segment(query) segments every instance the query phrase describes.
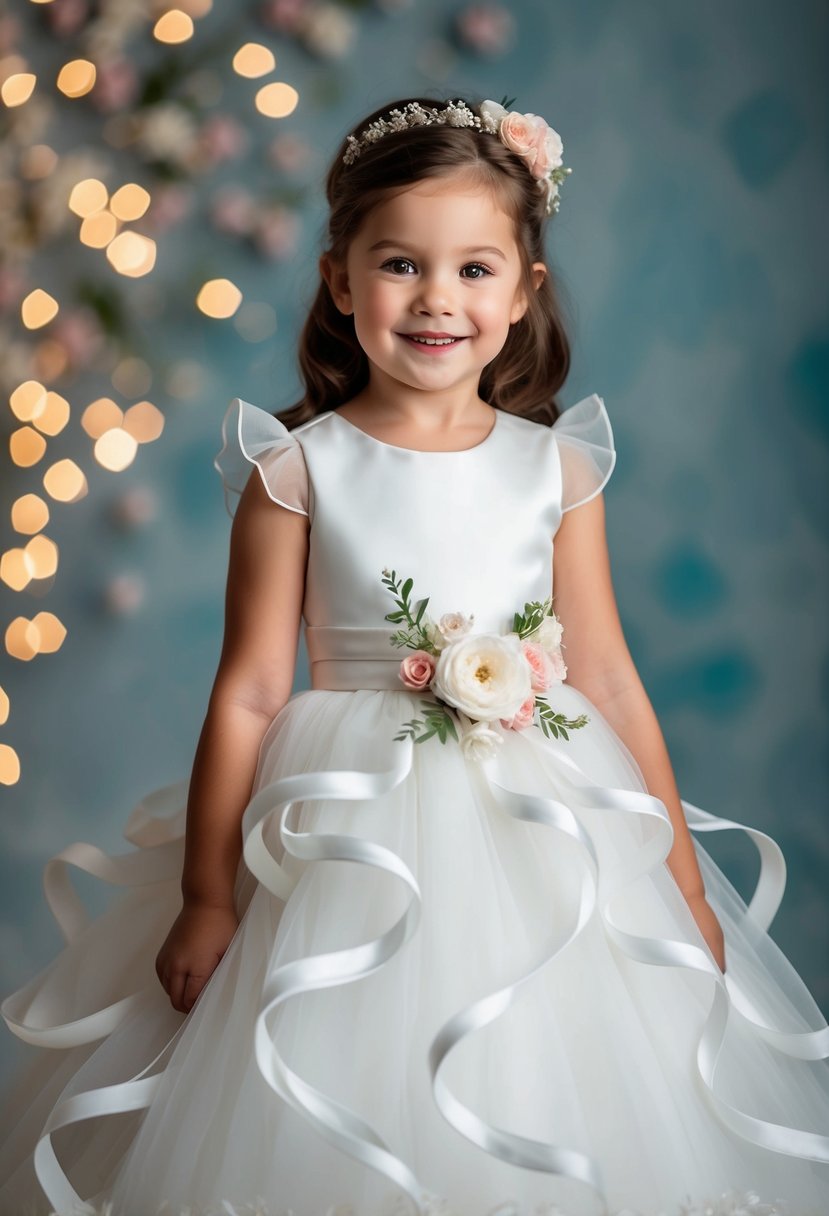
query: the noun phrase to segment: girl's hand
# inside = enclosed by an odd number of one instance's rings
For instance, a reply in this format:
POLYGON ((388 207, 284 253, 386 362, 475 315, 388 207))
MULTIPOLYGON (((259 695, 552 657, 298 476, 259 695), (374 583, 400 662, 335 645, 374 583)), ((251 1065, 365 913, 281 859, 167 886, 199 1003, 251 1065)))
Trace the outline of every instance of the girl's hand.
POLYGON ((703 893, 695 894, 685 897, 700 930, 716 961, 721 972, 725 972, 724 936, 719 921, 703 893))
POLYGON ((224 954, 238 927, 239 919, 233 906, 218 906, 186 902, 170 930, 157 956, 155 966, 156 972, 175 1009, 186 1013, 190 1010, 224 954))

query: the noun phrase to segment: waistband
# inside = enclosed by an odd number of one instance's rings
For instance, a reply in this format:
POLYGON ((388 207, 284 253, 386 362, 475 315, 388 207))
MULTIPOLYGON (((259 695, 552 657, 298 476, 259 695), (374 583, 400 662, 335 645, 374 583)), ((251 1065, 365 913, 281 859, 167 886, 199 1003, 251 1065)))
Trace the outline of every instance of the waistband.
POLYGON ((349 690, 370 689, 406 690, 399 677, 400 662, 409 651, 404 648, 394 647, 390 640, 395 626, 391 623, 384 627, 304 626, 312 689, 349 690))

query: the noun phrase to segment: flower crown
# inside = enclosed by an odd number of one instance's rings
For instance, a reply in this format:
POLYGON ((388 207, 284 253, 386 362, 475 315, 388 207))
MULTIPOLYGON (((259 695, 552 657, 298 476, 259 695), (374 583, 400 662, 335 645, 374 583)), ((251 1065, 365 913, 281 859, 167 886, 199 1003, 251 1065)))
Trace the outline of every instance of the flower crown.
POLYGON ((521 157, 546 197, 546 215, 559 211, 559 185, 573 170, 562 165, 563 144, 559 135, 540 116, 530 113, 524 114, 507 109, 515 101, 504 98, 502 104, 489 100, 483 101, 475 114, 462 100, 447 102, 444 108, 424 108, 417 102, 410 102, 402 110, 394 108, 385 116, 370 123, 358 138, 353 135, 347 137, 347 148, 342 160, 347 165, 352 164, 365 149, 390 134, 417 126, 442 125, 473 128, 499 137, 507 148, 521 157))

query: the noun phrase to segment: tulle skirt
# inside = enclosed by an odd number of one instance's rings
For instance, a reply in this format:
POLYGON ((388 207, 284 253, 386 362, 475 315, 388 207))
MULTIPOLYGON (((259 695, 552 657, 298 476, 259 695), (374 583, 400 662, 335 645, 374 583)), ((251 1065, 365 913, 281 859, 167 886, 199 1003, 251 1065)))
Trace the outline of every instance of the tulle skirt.
POLYGON ((36 1046, 2 1107, 1 1216, 97 1211, 126 1216, 187 1212, 279 1216, 394 1216, 420 1212, 462 1216, 682 1216, 686 1213, 823 1216, 829 1211, 829 1030, 806 987, 766 930, 782 893, 784 867, 773 840, 749 828, 764 865, 749 909, 700 842, 705 832, 739 826, 684 803, 708 897, 725 933, 726 973, 721 974, 665 861, 672 840, 668 811, 647 790, 634 758, 594 705, 564 684, 556 690, 556 708, 591 718, 567 740, 547 738, 538 727, 507 733, 493 760, 473 761, 454 741, 394 739, 418 701, 409 691, 316 689, 295 694, 270 724, 260 749, 235 892, 240 926, 189 1015, 174 1010, 155 973, 155 958, 179 908, 187 782, 154 791, 134 809, 124 831, 133 848, 113 859, 90 846, 72 845, 47 866, 47 894, 68 942, 60 956, 1 1007, 10 1028, 36 1046), (112 883, 111 903, 93 919, 85 916, 67 877, 73 865, 112 883))

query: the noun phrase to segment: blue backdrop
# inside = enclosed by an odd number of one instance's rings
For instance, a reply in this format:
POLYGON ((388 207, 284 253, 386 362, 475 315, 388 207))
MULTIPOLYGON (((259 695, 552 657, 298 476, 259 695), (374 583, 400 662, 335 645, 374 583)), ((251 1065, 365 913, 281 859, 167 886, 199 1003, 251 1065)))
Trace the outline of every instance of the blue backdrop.
MULTIPOLYGON (((142 793, 188 775, 220 651, 229 522, 214 468, 221 418, 233 395, 274 411, 299 397, 295 344, 315 287, 324 220, 322 178, 337 142, 364 113, 400 95, 470 92, 540 113, 561 133, 571 174, 549 236, 550 263, 568 303, 575 357, 563 404, 597 391, 605 400, 618 444, 618 464, 605 493, 614 578, 627 639, 662 726, 684 798, 719 815, 748 822, 778 839, 789 863, 788 890, 771 932, 828 1011, 827 928, 827 486, 829 430, 825 237, 827 146, 826 5, 749 0, 683 5, 524 0, 482 22, 468 7, 423 0, 339 8, 303 36, 289 26, 285 6, 215 6, 185 45, 165 50, 143 26, 123 34, 122 73, 136 88, 119 96, 118 64, 110 65, 109 98, 67 100, 53 84, 61 64, 82 53, 88 28, 58 33, 33 6, 17 2, 14 28, 4 30, 39 82, 30 102, 3 117, 17 202, 37 191, 44 225, 22 258, 15 233, 8 234, 7 263, 62 303, 55 330, 76 309, 105 334, 102 348, 80 346, 72 372, 44 382, 70 401, 71 420, 32 468, 2 460, 3 551, 27 543, 9 524, 11 506, 23 493, 41 492, 45 464, 69 457, 85 470, 89 493, 75 504, 54 503, 46 532, 60 552, 55 576, 17 591, 0 582, 3 630, 17 617, 53 611, 69 630, 60 650, 25 661, 0 653, 0 682, 11 702, 0 739, 20 756, 20 780, 1 789, 2 993, 20 985, 61 946, 39 882, 47 858, 77 838, 120 852, 122 823, 142 793), (87 176, 146 185, 154 202, 136 229, 154 235, 159 255, 152 273, 133 280, 115 274, 101 250, 81 245, 66 199, 68 184, 87 176), (121 473, 98 466, 79 417, 102 394, 126 406, 149 398, 165 417, 164 431, 121 473), (234 74, 231 54, 248 39, 272 47, 276 79, 296 87, 300 103, 285 119, 265 119, 252 104, 260 83, 234 74), (194 303, 202 283, 220 276, 239 285, 246 304, 235 318, 211 320, 194 303), (50 186, 14 172, 25 146, 46 143, 60 155, 50 186), (205 160, 181 162, 181 145, 215 116, 205 160), (141 140, 124 118, 141 115, 141 140)), ((26 355, 43 337, 22 330, 18 295, 9 287, 0 328, 5 396, 36 371, 26 355)), ((758 868, 747 843, 723 838, 704 842, 745 895, 758 868)), ((23 1047, 5 1031, 0 1042, 3 1069, 23 1047)), ((308 687, 306 656, 300 651, 295 689, 308 687)), ((7 407, 2 414, 5 440, 21 424, 7 407)))

